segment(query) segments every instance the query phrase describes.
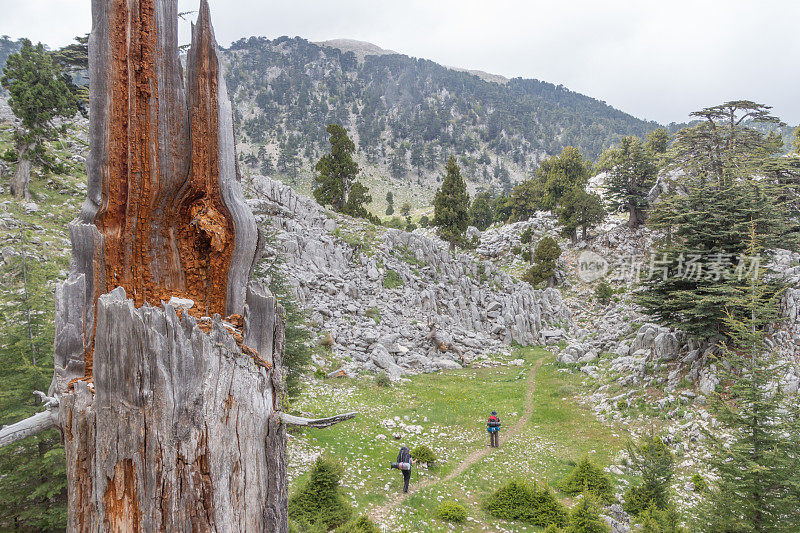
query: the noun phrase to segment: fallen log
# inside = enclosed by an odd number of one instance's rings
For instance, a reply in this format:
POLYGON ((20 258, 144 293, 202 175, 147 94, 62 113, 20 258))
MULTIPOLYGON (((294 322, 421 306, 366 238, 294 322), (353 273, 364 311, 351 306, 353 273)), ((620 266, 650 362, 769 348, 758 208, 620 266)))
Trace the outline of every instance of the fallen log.
POLYGON ((16 423, 4 426, 0 430, 0 448, 7 446, 28 437, 53 428, 58 426, 58 409, 59 403, 58 399, 49 397, 42 392, 38 391, 33 392, 40 398, 45 407, 45 411, 36 414, 28 418, 16 423))
POLYGON ((343 421, 349 420, 354 418, 357 416, 357 412, 350 412, 325 418, 311 419, 288 414, 286 413, 279 413, 279 417, 282 423, 287 425, 307 427, 318 428, 326 428, 343 421))

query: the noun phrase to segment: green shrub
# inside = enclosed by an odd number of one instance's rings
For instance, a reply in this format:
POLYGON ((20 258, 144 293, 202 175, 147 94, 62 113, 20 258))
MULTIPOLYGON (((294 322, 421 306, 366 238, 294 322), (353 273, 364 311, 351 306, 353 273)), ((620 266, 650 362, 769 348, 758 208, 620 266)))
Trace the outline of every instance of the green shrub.
POLYGON ((295 521, 289 518, 289 533, 328 533, 328 527, 324 524, 320 522, 314 524, 310 524, 304 520, 295 521))
POLYGON ((291 519, 301 524, 323 525, 327 530, 335 528, 346 522, 350 517, 352 510, 341 491, 339 484, 343 471, 343 465, 321 457, 316 461, 308 481, 289 499, 288 510, 291 519))
POLYGON ((383 222, 383 224, 385 227, 403 230, 406 226, 406 222, 401 218, 397 216, 383 222))
POLYGON ((562 527, 566 525, 568 513, 564 505, 560 503, 549 489, 545 487, 540 489, 536 484, 531 485, 520 481, 512 481, 499 489, 488 497, 484 505, 489 514, 499 519, 522 521, 540 527, 545 527, 552 524, 562 527))
POLYGON ((637 516, 653 504, 656 497, 655 492, 651 486, 641 483, 628 487, 623 496, 623 509, 629 514, 633 516, 637 516))
POLYGON ((511 252, 515 255, 520 255, 522 249, 520 246, 516 246, 516 245, 511 248, 511 252))
POLYGON ((391 387, 391 381, 389 377, 385 371, 381 371, 376 375, 374 379, 377 386, 384 388, 391 387))
POLYGON ((319 345, 327 349, 331 349, 335 342, 330 332, 323 332, 319 339, 319 345))
POLYGON ((411 452, 411 456, 419 462, 422 463, 426 463, 430 464, 435 462, 437 458, 434 452, 427 446, 423 444, 415 447, 411 452))
POLYGON ((18 158, 17 152, 13 149, 9 147, 1 156, 0 154, 0 158, 7 162, 12 163, 17 162, 18 158))
POLYGON ((527 244, 531 243, 533 235, 533 233, 532 228, 528 228, 521 232, 520 237, 520 242, 523 244, 527 244))
POLYGON ((595 287, 594 294, 596 300, 603 305, 608 305, 613 297, 614 292, 611 286, 605 280, 601 280, 599 284, 595 287))
POLYGON ((375 236, 373 232, 368 230, 364 235, 357 232, 347 232, 343 231, 339 228, 335 228, 333 235, 339 238, 352 248, 355 256, 363 252, 367 252, 371 250, 372 242, 375 236))
POLYGON ((453 501, 443 501, 438 507, 436 511, 436 516, 443 520, 456 523, 465 523, 467 516, 467 511, 464 506, 453 501))
POLYGON ((599 515, 598 505, 590 493, 584 492, 583 496, 570 513, 569 523, 565 533, 607 533, 611 530, 599 515))
POLYGON ((381 314, 377 307, 373 307, 369 309, 365 312, 365 316, 374 320, 376 324, 380 324, 381 320, 381 314))
POLYGON ((403 286, 404 282, 396 271, 387 268, 386 273, 384 277, 383 284, 384 288, 391 289, 397 288, 403 286))
POLYGON ((644 438, 637 446, 629 445, 628 452, 632 468, 641 475, 641 483, 633 485, 624 494, 623 510, 632 515, 637 516, 653 504, 657 509, 665 509, 669 507, 670 503, 669 489, 674 472, 674 457, 668 448, 659 437, 652 435, 644 438))
POLYGON ((551 237, 543 237, 537 244, 534 250, 532 258, 533 266, 523 275, 522 279, 534 286, 538 285, 543 282, 547 282, 547 286, 553 286, 555 281, 555 276, 557 265, 557 261, 562 252, 556 241, 551 237))
POLYGON ((563 530, 554 524, 550 524, 544 529, 543 533, 559 533, 563 530))
POLYGON ((430 226, 430 220, 428 216, 426 215, 422 215, 419 221, 419 225, 424 228, 426 228, 430 226))
POLYGON ((693 490, 696 492, 706 492, 708 489, 708 485, 706 481, 699 473, 695 473, 691 479, 693 486, 693 490))
POLYGON ((666 509, 659 509, 652 504, 646 509, 635 519, 635 523, 639 526, 636 531, 639 533, 686 533, 686 531, 680 524, 680 517, 673 507, 666 509))
POLYGON ((524 261, 531 262, 532 258, 532 253, 530 249, 529 248, 525 248, 521 253, 521 257, 524 261))
POLYGON ((379 529, 367 516, 363 516, 351 521, 336 529, 336 533, 380 533, 379 529))
POLYGON ((568 494, 573 495, 579 494, 587 490, 594 495, 606 502, 611 502, 613 495, 613 486, 610 478, 602 469, 585 457, 577 465, 567 477, 561 481, 560 486, 561 490, 568 494))

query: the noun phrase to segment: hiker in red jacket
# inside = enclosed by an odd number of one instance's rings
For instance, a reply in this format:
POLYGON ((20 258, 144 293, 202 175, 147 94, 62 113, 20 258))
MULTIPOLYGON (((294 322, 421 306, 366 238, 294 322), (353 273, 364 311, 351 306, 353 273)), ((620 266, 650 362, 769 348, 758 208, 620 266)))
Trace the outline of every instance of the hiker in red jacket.
POLYGON ((490 446, 495 448, 499 447, 499 433, 501 425, 500 419, 495 411, 492 411, 487 423, 487 431, 490 437, 490 446))

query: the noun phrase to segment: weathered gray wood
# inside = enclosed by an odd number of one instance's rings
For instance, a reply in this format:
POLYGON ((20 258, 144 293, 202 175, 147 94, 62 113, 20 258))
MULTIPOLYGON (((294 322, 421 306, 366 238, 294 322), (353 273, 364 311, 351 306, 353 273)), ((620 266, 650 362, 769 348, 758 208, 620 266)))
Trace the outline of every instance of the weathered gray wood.
POLYGON ((232 111, 219 62, 207 1, 202 2, 188 61, 185 87, 177 48, 177 0, 92 0, 93 28, 90 40, 90 144, 88 195, 80 214, 70 227, 73 249, 69 278, 56 291, 55 372, 49 395, 59 397, 58 421, 63 433, 67 461, 68 531, 287 531, 285 425, 280 423, 280 400, 284 392, 282 362, 284 344, 282 310, 267 289, 248 282, 259 253, 259 234, 236 177, 232 111), (243 316, 244 328, 232 333, 218 314, 198 322, 202 303, 185 312, 163 303, 173 296, 209 299, 202 291, 219 290, 219 279, 225 289, 223 304, 213 312, 243 316), (221 230, 223 246, 214 248, 228 274, 219 278, 202 270, 209 239, 221 230), (196 216, 194 208, 211 206, 196 216))
POLYGON ((187 97, 191 121, 195 119, 195 109, 209 102, 216 102, 217 126, 216 138, 219 155, 219 185, 224 203, 234 220, 236 236, 231 267, 228 273, 227 309, 229 314, 240 312, 244 304, 246 287, 260 254, 258 230, 253 214, 246 204, 236 170, 236 160, 233 121, 233 111, 219 58, 219 52, 210 18, 210 12, 207 0, 201 0, 197 22, 192 29, 192 45, 187 56, 187 97), (198 84, 197 77, 203 70, 215 77, 214 83, 209 85, 198 84), (216 95, 211 92, 216 86, 216 95))
POLYGON ((327 428, 340 422, 356 418, 357 412, 350 412, 325 418, 312 419, 288 414, 286 413, 280 413, 281 420, 284 424, 298 426, 317 428, 327 428))
MULTIPOLYGON (((200 330, 195 319, 185 313, 180 319, 171 306, 136 308, 121 287, 101 298, 98 304, 94 374, 94 394, 84 384, 64 396, 62 418, 65 428, 67 457, 74 459, 68 472, 70 491, 69 530, 103 531, 136 523, 142 531, 282 531, 283 525, 272 520, 285 518, 285 510, 277 517, 269 504, 285 500, 285 477, 277 498, 270 486, 270 466, 283 457, 283 447, 266 449, 276 398, 270 371, 242 352, 217 316, 208 335, 200 330)), ((270 298, 274 326, 269 335, 281 340, 283 328, 278 305, 270 298)), ((260 357, 272 364, 273 354, 260 353, 260 357)))
POLYGON ((4 426, 0 430, 0 448, 7 446, 25 438, 58 426, 58 407, 59 403, 58 399, 49 397, 38 390, 33 393, 40 397, 45 407, 45 411, 36 414, 26 419, 16 423, 4 426))

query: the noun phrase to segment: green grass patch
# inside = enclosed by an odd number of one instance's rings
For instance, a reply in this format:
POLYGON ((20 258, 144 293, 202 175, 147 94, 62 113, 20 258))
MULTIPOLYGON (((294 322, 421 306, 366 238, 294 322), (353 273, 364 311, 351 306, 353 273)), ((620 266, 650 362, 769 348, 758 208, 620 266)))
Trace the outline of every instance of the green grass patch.
POLYGON ((391 269, 387 268, 384 276, 383 283, 384 288, 391 289, 402 287, 404 283, 402 279, 397 272, 391 269))
MULTIPOLYGON (((498 521, 481 505, 489 496, 513 478, 539 480, 540 488, 564 478, 575 465, 571 458, 589 456, 596 464, 609 464, 624 445, 625 439, 597 421, 592 412, 575 399, 584 389, 582 376, 557 370, 551 353, 541 348, 515 348, 510 358, 523 358, 523 367, 469 368, 447 372, 411 376, 408 381, 386 388, 375 387, 372 378, 351 378, 327 380, 299 399, 293 406, 305 413, 327 413, 353 410, 359 413, 356 420, 342 423, 325 430, 306 430, 290 442, 290 456, 315 450, 346 465, 342 481, 345 496, 354 504, 356 515, 368 513, 370 508, 396 498, 402 489, 402 476, 388 464, 395 460, 400 446, 405 445, 412 449, 424 443, 437 457, 437 470, 415 468, 412 473, 411 494, 399 509, 392 508, 386 523, 394 530, 421 531, 449 531, 449 525, 435 516, 441 502, 453 499, 465 507, 470 519, 457 527, 462 531, 475 532, 496 529, 498 521), (445 477, 476 451, 489 449, 485 420, 493 409, 499 413, 503 422, 499 448, 492 451, 458 476, 446 481, 445 477), (537 369, 533 399, 533 414, 514 439, 506 440, 509 431, 524 415, 527 378, 532 366, 540 360, 544 363, 537 369), (421 434, 401 430, 399 424, 422 426, 421 434), (416 490, 422 482, 434 482, 424 490, 416 490), (392 438, 396 431, 404 435, 399 441, 392 438), (390 418, 395 427, 387 428, 384 424, 390 418)), ((290 469, 295 487, 308 479, 307 466, 294 464, 290 469)), ((521 522, 507 522, 502 525, 506 531, 531 531, 534 526, 521 522)))

